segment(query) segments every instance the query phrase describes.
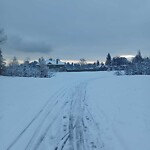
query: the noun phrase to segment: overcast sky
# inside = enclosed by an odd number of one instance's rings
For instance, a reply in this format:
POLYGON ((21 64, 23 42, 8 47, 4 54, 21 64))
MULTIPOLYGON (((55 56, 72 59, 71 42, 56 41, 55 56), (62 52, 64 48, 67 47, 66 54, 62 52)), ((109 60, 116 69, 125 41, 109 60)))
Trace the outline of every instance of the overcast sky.
POLYGON ((0 27, 4 29, 8 39, 3 48, 3 52, 6 58, 11 58, 15 55, 20 59, 24 59, 28 57, 31 59, 36 59, 42 56, 46 58, 56 58, 77 60, 84 57, 87 60, 104 60, 108 52, 113 56, 128 54, 134 55, 140 49, 144 56, 150 56, 150 0, 0 0, 0 27))

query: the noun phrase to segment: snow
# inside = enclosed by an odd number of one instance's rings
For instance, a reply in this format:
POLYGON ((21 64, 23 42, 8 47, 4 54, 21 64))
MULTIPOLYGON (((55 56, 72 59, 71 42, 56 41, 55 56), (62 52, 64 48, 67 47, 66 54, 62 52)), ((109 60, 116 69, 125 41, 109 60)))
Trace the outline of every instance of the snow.
MULTIPOLYGON (((118 77, 114 76, 111 78, 106 78, 103 80, 100 79, 92 82, 88 87, 89 91, 87 96, 89 100, 88 102, 93 111, 93 115, 97 120, 98 124, 101 123, 100 127, 102 127, 103 134, 102 139, 109 139, 112 144, 110 149, 124 150, 132 150, 134 149, 139 150, 143 149, 146 150, 150 149, 149 138, 150 140, 150 110, 149 91, 150 87, 149 80, 149 76, 122 76, 118 77), (98 82, 101 88, 94 88, 98 82)), ((110 146, 109 142, 106 146, 108 145, 110 146)))
POLYGON ((58 73, 53 77, 49 79, 8 77, 0 77, 0 92, 1 90, 0 99, 0 150, 35 150, 33 149, 42 150, 53 149, 58 150, 62 149, 67 150, 73 149, 78 150, 90 150, 94 149, 103 150, 150 150, 150 104, 149 97, 150 81, 149 76, 116 76, 111 72, 83 72, 77 73, 58 73))

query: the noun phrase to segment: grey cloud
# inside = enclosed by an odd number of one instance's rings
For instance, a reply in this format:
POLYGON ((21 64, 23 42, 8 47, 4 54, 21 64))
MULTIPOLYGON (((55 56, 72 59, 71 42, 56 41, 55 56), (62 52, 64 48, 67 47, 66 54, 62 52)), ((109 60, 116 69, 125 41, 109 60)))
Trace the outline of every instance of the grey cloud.
POLYGON ((24 39, 18 36, 9 36, 8 39, 7 44, 7 48, 11 49, 10 50, 22 52, 31 53, 48 53, 52 51, 52 49, 50 45, 44 42, 40 41, 36 41, 29 39, 31 40, 24 39))

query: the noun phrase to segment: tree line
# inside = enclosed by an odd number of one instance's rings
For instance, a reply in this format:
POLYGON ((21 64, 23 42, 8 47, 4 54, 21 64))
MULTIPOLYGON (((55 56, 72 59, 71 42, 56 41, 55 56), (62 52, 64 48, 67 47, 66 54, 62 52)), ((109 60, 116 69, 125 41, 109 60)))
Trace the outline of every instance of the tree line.
MULTIPOLYGON (((39 78, 52 77, 53 75, 53 74, 49 69, 46 64, 45 59, 43 57, 39 58, 39 60, 37 61, 29 62, 29 60, 25 60, 24 62, 20 64, 15 56, 12 61, 6 66, 4 62, 2 61, 1 65, 2 66, 1 69, 1 73, 0 75, 9 76, 27 77, 41 77, 39 78)), ((1 51, 0 49, 0 53, 1 55, 1 51)), ((2 56, 2 60, 3 60, 4 60, 3 58, 2 56)))
POLYGON ((121 74, 121 71, 125 71, 123 72, 127 75, 150 75, 150 58, 148 57, 143 58, 141 54, 140 49, 135 56, 136 57, 133 57, 130 61, 128 60, 124 57, 115 57, 111 58, 111 56, 108 52, 108 56, 107 54, 105 65, 107 66, 108 70, 117 70, 117 73, 118 75, 121 74))
MULTIPOLYGON (((92 63, 87 63, 85 59, 81 58, 78 63, 66 63, 65 62, 63 71, 62 68, 60 71, 74 72, 85 71, 116 71, 116 74, 119 75, 123 74, 130 75, 150 75, 150 58, 148 57, 143 58, 140 51, 138 51, 135 57, 134 57, 130 60, 124 57, 111 57, 110 53, 108 53, 106 57, 106 61, 101 63, 97 60, 96 62, 92 63)), ((12 61, 6 66, 4 59, 2 55, 2 51, 0 49, 0 75, 10 76, 29 77, 49 77, 53 76, 53 74, 46 63, 46 60, 42 57, 37 61, 29 62, 29 60, 25 60, 24 62, 20 64, 15 56, 12 61)), ((58 68, 56 71, 54 67, 53 72, 58 71, 58 68)))

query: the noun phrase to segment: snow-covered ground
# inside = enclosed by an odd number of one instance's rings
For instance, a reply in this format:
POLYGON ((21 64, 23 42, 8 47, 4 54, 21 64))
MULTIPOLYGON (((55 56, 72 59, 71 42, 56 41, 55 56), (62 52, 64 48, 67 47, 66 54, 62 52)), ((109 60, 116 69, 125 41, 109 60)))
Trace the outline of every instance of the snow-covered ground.
POLYGON ((0 150, 94 150, 150 150, 150 97, 149 99, 150 80, 150 76, 116 76, 111 72, 81 72, 79 73, 57 73, 55 77, 48 79, 8 77, 0 77, 0 150))

